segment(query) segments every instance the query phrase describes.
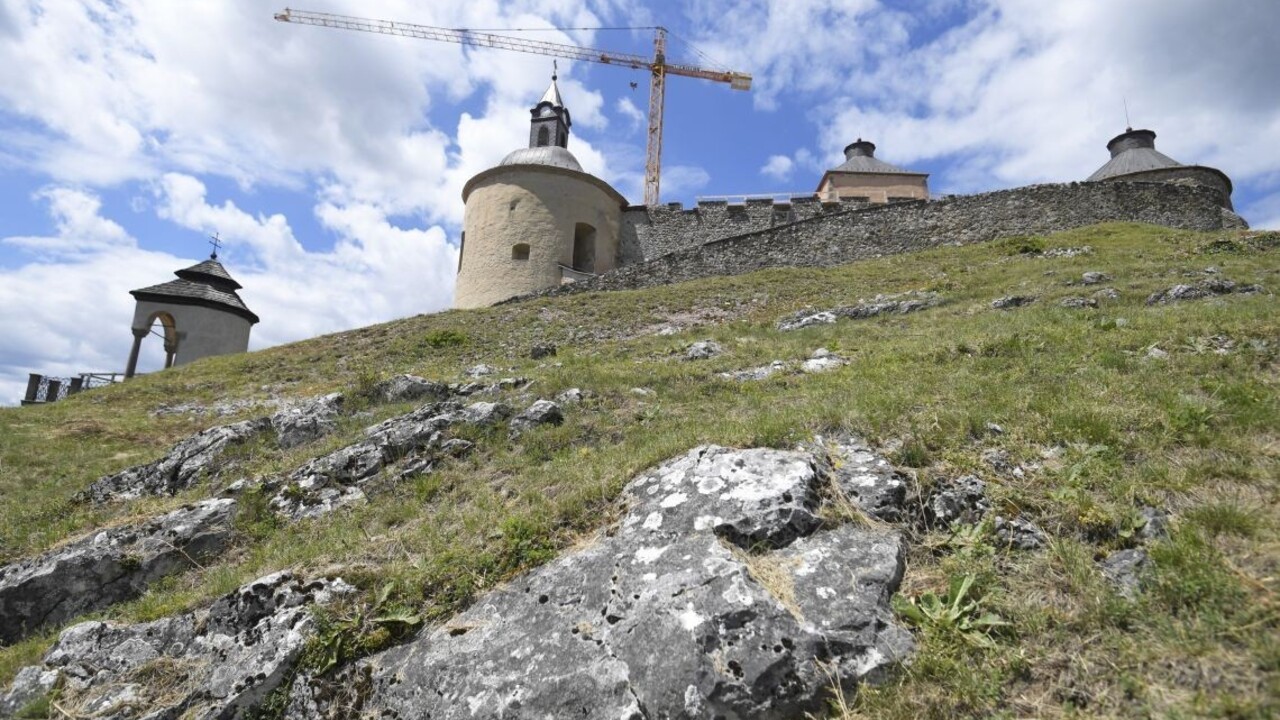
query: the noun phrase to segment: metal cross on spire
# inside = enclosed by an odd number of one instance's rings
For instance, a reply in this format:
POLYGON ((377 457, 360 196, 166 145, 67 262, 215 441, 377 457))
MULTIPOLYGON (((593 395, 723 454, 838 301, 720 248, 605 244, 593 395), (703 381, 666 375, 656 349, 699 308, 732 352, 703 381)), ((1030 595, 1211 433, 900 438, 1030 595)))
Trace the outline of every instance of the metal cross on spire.
POLYGON ((215 231, 215 232, 210 238, 209 243, 214 247, 210 257, 216 261, 218 251, 222 245, 222 242, 219 237, 219 233, 215 231))

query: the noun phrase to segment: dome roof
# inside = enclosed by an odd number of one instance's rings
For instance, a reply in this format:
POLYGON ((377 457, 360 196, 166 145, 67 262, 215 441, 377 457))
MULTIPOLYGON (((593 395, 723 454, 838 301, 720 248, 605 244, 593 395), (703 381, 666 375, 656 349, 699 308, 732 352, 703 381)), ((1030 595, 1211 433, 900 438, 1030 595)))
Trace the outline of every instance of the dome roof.
POLYGON ((562 168, 580 172, 584 172, 577 160, 568 150, 562 147, 552 145, 517 149, 510 153, 500 162, 498 166, 521 165, 542 165, 562 168))
POLYGON ((828 171, 834 173, 886 174, 925 175, 927 173, 920 173, 904 169, 885 162, 874 157, 875 147, 873 143, 859 139, 847 146, 844 151, 846 162, 828 171))
POLYGON ((1087 178, 1087 181, 1097 181, 1140 172, 1182 166, 1176 161, 1154 149, 1154 140, 1156 135, 1152 130, 1128 130, 1112 139, 1107 146, 1111 154, 1110 160, 1087 178))

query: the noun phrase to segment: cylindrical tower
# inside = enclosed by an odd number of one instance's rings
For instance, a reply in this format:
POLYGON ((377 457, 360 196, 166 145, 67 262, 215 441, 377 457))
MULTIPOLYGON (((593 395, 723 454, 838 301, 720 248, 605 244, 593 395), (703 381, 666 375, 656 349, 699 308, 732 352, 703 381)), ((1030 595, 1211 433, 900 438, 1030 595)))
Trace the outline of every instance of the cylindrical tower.
POLYGON ((454 306, 460 308, 482 307, 510 298, 612 270, 616 263, 620 221, 625 198, 602 180, 585 172, 567 149, 570 114, 562 104, 554 76, 550 88, 531 112, 530 146, 512 152, 500 164, 471 178, 463 188, 465 215, 454 306))

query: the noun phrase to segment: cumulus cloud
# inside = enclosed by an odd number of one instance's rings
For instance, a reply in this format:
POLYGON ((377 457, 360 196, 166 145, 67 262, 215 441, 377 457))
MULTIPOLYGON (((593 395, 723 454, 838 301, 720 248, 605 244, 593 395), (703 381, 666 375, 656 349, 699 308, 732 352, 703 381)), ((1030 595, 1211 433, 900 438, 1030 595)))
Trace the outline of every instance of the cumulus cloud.
POLYGON ((670 196, 680 195, 702 189, 710 182, 711 176, 703 167, 682 165, 676 165, 662 168, 661 189, 664 194, 670 196))
POLYGON ((57 229, 56 236, 38 237, 16 236, 0 239, 4 244, 17 247, 43 258, 63 258, 89 252, 101 252, 114 248, 127 248, 135 246, 136 242, 118 223, 100 216, 101 201, 95 194, 72 188, 51 186, 34 193, 33 200, 48 202, 49 211, 57 229))
POLYGON ((794 163, 790 157, 783 155, 772 155, 760 169, 761 174, 778 181, 784 181, 789 179, 794 167, 794 163))

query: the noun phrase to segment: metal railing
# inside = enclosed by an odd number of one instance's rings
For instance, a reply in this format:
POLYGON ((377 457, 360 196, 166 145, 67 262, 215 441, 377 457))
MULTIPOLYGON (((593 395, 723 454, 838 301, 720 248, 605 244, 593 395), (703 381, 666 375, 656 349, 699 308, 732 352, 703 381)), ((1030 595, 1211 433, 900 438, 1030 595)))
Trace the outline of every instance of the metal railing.
POLYGON ((55 402, 86 390, 101 387, 122 381, 124 377, 123 373, 107 372, 88 372, 70 378, 50 376, 30 372, 26 392, 21 402, 22 405, 42 404, 55 402))

